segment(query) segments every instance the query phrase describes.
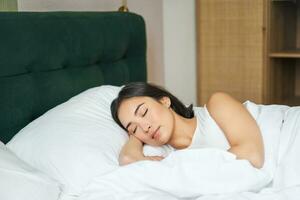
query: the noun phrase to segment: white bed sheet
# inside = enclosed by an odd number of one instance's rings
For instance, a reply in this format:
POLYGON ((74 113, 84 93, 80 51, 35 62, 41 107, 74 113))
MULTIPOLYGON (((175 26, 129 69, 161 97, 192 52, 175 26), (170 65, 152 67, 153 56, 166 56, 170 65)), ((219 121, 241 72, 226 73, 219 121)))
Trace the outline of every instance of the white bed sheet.
POLYGON ((110 173, 100 177, 95 177, 86 188, 78 199, 81 200, 95 200, 102 199, 109 200, 128 199, 144 200, 148 199, 177 200, 223 200, 227 199, 236 200, 269 200, 273 199, 284 200, 288 199, 293 200, 300 199, 300 111, 300 107, 292 107, 290 108, 277 106, 271 107, 258 106, 259 116, 259 123, 267 124, 262 131, 274 131, 280 132, 279 138, 276 139, 278 143, 275 150, 272 148, 273 158, 272 156, 274 166, 265 168, 256 171, 248 161, 236 160, 233 155, 227 152, 221 152, 210 149, 180 151, 173 153, 163 161, 159 162, 151 161, 144 161, 135 163, 118 169, 110 173), (211 165, 197 165, 197 160, 205 159, 206 155, 211 155, 210 159, 211 165), (282 120, 274 115, 274 109, 278 114, 282 113, 282 120), (184 159, 189 159, 191 163, 182 165, 184 159), (220 167, 212 167, 215 163, 219 163, 220 167), (220 169, 223 169, 226 174, 220 174, 220 169), (233 167, 231 172, 225 165, 233 167), (176 176, 177 170, 180 170, 180 176, 176 176), (205 172, 205 168, 211 166, 211 168, 205 172), (159 176, 154 176, 159 169, 159 176), (198 178, 207 176, 205 180, 198 178), (270 176, 274 182, 270 183, 270 176), (275 119, 277 124, 271 122, 275 119), (236 179, 240 174, 240 180, 236 179), (228 176, 233 178, 227 180, 228 176), (168 168, 171 164, 174 167, 168 168), (216 176, 211 172, 216 172, 216 176), (165 169, 161 166, 165 165, 165 169), (217 181, 221 181, 219 185, 217 181))

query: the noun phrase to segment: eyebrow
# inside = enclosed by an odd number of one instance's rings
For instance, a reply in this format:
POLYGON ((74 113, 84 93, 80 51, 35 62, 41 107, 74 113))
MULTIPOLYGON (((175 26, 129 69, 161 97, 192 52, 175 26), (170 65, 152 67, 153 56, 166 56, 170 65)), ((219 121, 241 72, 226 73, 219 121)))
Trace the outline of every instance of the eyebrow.
MULTIPOLYGON (((144 103, 144 102, 140 104, 139 104, 135 110, 134 115, 137 115, 137 113, 139 109, 144 103)), ((128 129, 128 128, 131 124, 131 122, 129 122, 126 127, 127 131, 128 129)))

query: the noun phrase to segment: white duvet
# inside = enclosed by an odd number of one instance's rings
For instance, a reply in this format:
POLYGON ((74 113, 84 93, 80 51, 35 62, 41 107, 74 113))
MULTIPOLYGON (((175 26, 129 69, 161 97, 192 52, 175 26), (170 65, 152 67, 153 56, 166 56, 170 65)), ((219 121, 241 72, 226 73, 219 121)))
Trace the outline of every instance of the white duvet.
POLYGON ((274 106, 266 106, 256 105, 250 102, 247 105, 251 113, 258 123, 263 134, 265 144, 266 160, 264 167, 261 169, 256 169, 247 160, 237 160, 233 154, 222 150, 209 148, 174 151, 167 157, 161 161, 141 161, 119 168, 114 171, 104 175, 96 177, 91 181, 79 197, 80 200, 124 200, 128 199, 133 200, 159 199, 166 200, 216 200, 224 199, 243 200, 300 199, 300 133, 300 107, 274 106))

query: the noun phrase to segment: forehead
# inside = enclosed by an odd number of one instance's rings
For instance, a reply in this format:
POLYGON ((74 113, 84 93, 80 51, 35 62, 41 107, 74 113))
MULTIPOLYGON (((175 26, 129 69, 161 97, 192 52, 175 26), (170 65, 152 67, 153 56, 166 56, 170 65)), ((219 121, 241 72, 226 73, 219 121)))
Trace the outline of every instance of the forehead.
POLYGON ((142 104, 143 103, 148 104, 146 105, 152 104, 156 102, 156 100, 150 97, 133 97, 123 101, 120 106, 118 111, 118 115, 119 119, 123 125, 123 126, 129 122, 134 116, 134 113, 138 105, 142 104))
POLYGON ((137 106, 142 103, 147 103, 152 102, 155 100, 149 97, 131 97, 133 98, 126 99, 123 101, 122 102, 119 108, 119 114, 120 114, 124 111, 126 112, 133 111, 132 115, 133 113, 134 115, 134 112, 137 106))

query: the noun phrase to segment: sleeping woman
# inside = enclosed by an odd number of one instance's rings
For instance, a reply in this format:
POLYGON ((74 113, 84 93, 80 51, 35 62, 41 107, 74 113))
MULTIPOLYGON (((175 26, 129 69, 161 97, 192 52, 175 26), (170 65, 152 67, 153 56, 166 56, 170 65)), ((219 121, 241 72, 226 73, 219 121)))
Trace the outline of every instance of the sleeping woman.
POLYGON ((120 165, 124 165, 141 160, 160 160, 164 158, 160 156, 144 156, 143 151, 143 145, 146 144, 153 146, 169 145, 175 149, 210 147, 222 148, 236 155, 238 159, 247 159, 255 168, 262 168, 264 161, 264 147, 261 132, 257 123, 242 103, 239 102, 229 95, 225 93, 218 92, 213 94, 209 99, 204 108, 200 109, 191 105, 187 107, 174 96, 163 88, 147 83, 136 82, 124 86, 119 93, 118 97, 111 103, 111 111, 113 118, 129 135, 129 139, 122 148, 119 158, 120 165))

